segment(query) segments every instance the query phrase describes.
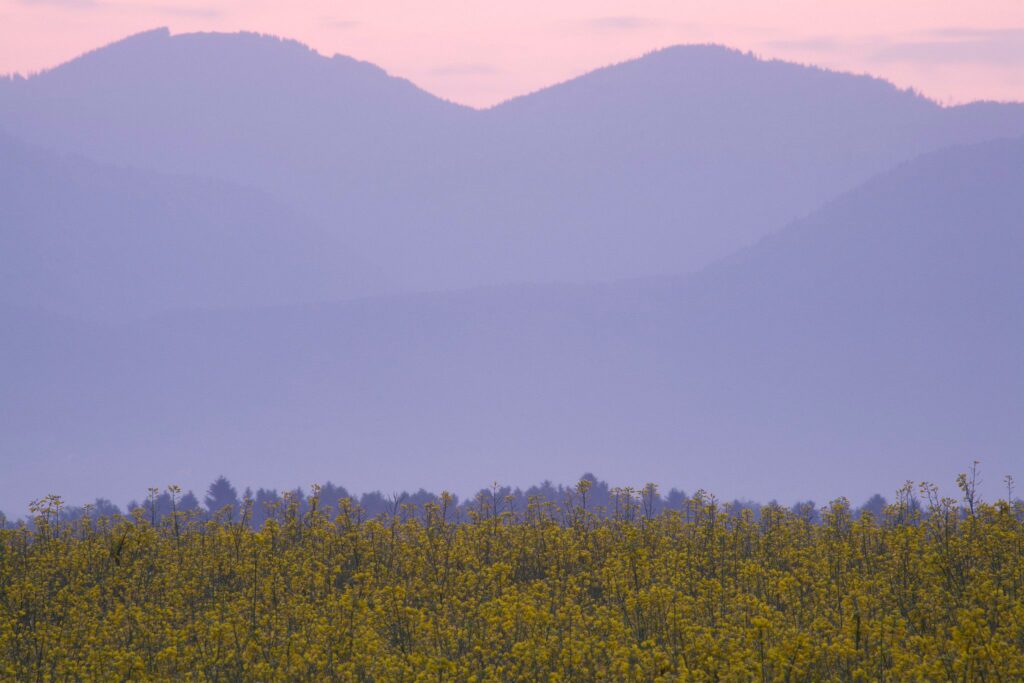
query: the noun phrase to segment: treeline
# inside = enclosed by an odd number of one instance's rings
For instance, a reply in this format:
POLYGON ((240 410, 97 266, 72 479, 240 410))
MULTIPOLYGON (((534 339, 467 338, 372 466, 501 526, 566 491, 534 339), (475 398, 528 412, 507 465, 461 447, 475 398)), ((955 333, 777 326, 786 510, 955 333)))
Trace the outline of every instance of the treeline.
MULTIPOLYGON (((242 522, 256 529, 286 504, 295 501, 302 514, 309 510, 311 498, 315 496, 321 506, 336 509, 339 500, 349 500, 366 518, 387 515, 404 517, 423 509, 428 503, 439 503, 443 495, 425 490, 387 494, 377 491, 353 495, 344 487, 328 482, 308 489, 283 490, 259 488, 254 492, 248 487, 240 493, 227 477, 220 476, 208 486, 202 500, 191 491, 175 494, 170 490, 150 489, 146 499, 130 501, 124 509, 107 499, 100 498, 85 506, 69 506, 60 501, 60 519, 71 522, 85 517, 141 516, 152 521, 164 518, 176 511, 207 518, 218 515, 229 521, 242 522)), ((449 496, 450 507, 457 519, 464 519, 484 502, 500 510, 524 510, 532 499, 560 506, 573 505, 581 499, 598 516, 611 514, 631 497, 639 497, 647 514, 660 514, 663 510, 683 510, 692 496, 674 487, 663 495, 653 483, 641 488, 615 487, 587 472, 579 480, 589 482, 585 496, 580 494, 579 485, 568 486, 548 481, 526 488, 493 485, 464 500, 454 495, 449 496)), ((766 504, 753 501, 736 499, 722 504, 723 509, 735 515, 747 509, 757 520, 766 504)), ((877 493, 852 511, 857 517, 867 511, 879 516, 889 502, 884 496, 877 493)), ((820 521, 820 509, 812 499, 788 507, 813 522, 820 521)), ((0 513, 0 525, 10 526, 18 523, 0 513)), ((910 505, 920 505, 912 493, 908 499, 910 505)), ((773 501, 767 504, 777 508, 778 503, 773 501)))

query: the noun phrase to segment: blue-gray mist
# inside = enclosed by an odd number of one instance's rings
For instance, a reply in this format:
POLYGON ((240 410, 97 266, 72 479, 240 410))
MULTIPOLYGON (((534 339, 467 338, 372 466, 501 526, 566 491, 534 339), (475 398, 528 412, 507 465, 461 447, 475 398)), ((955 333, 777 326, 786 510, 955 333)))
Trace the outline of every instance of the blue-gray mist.
POLYGON ((1024 106, 988 104, 946 108, 881 81, 755 58, 718 47, 675 47, 481 111, 452 105, 354 59, 322 57, 297 44, 248 34, 171 36, 160 31, 137 36, 30 79, 0 81, 0 311, 0 509, 19 514, 29 499, 54 491, 77 503, 100 496, 117 500, 172 481, 197 490, 223 471, 239 482, 287 487, 331 479, 356 490, 474 490, 492 481, 524 486, 543 479, 567 482, 590 470, 611 481, 711 489, 724 497, 786 500, 888 494, 908 478, 952 485, 954 475, 979 458, 994 492, 1003 473, 1020 473, 1024 423, 1024 106))

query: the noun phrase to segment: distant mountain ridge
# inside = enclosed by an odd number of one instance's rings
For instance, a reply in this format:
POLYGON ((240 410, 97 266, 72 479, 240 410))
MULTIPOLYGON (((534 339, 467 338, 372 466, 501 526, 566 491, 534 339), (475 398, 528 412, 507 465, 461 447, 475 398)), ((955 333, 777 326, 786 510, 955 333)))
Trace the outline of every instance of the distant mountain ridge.
POLYGON ((261 191, 227 183, 94 163, 86 159, 39 150, 0 133, 0 301, 15 305, 39 308, 86 319, 115 320, 144 317, 171 310, 247 306, 332 300, 342 291, 358 291, 376 278, 359 256, 346 249, 343 237, 329 231, 261 191))
POLYGON ((21 509, 22 482, 45 480, 72 500, 121 496, 161 480, 197 487, 223 469, 292 486, 330 477, 360 489, 418 486, 470 490, 484 479, 514 485, 545 478, 568 480, 589 468, 621 481, 670 481, 689 490, 702 486, 727 497, 793 500, 809 493, 863 497, 909 478, 948 482, 971 460, 980 459, 993 487, 1003 474, 1019 474, 1024 431, 1024 317, 1024 138, 953 148, 923 156, 879 176, 733 257, 695 275, 605 285, 504 287, 301 306, 165 315, 136 325, 106 326, 72 323, 9 308, 3 311, 0 399, 0 453, 12 455, 0 488, 4 509, 21 509), (112 491, 103 473, 117 466, 125 489, 112 491))
POLYGON ((608 67, 481 112, 446 102, 368 64, 344 57, 326 58, 295 42, 250 34, 171 34, 164 29, 130 38, 33 77, 0 84, 0 126, 29 143, 155 172, 210 177, 257 188, 325 226, 381 275, 381 280, 338 289, 336 299, 370 291, 421 291, 524 282, 592 282, 693 272, 753 242, 846 190, 903 161, 944 146, 1024 134, 1024 106, 984 104, 947 108, 879 80, 755 58, 717 46, 681 46, 608 67))

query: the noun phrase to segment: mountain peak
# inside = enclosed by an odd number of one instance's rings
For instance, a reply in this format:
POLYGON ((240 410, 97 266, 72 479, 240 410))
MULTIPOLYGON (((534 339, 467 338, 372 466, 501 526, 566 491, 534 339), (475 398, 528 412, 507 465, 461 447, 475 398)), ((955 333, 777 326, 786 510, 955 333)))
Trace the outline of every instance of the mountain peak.
POLYGON ((763 57, 753 52, 743 51, 720 44, 704 43, 673 45, 652 51, 635 58, 607 65, 528 94, 512 98, 495 106, 491 110, 531 108, 546 100, 565 100, 567 105, 594 108, 632 106, 641 98, 651 103, 666 102, 689 107, 696 102, 736 103, 741 99, 757 98, 780 103, 794 103, 797 110, 803 109, 802 100, 834 101, 841 107, 858 106, 863 103, 902 101, 918 108, 938 108, 937 103, 911 90, 901 89, 889 81, 870 75, 836 71, 816 66, 763 57))
POLYGON ((171 35, 168 27, 158 27, 130 35, 121 40, 114 43, 114 45, 135 42, 150 41, 168 39, 171 35))
MULTIPOLYGON (((410 107, 409 98, 428 102, 427 106, 451 109, 456 106, 427 93, 408 80, 391 75, 375 64, 338 54, 329 57, 296 40, 254 32, 200 32, 173 34, 165 27, 139 33, 84 54, 68 62, 23 79, 6 79, 2 82, 47 98, 59 90, 64 98, 107 98, 114 103, 134 91, 150 91, 143 101, 163 98, 169 106, 178 107, 181 100, 199 92, 218 93, 217 98, 253 104, 276 98, 282 108, 300 101, 318 100, 315 109, 329 109, 336 105, 352 109, 382 98, 400 107, 410 107)), ((132 108, 144 105, 124 103, 132 108)))

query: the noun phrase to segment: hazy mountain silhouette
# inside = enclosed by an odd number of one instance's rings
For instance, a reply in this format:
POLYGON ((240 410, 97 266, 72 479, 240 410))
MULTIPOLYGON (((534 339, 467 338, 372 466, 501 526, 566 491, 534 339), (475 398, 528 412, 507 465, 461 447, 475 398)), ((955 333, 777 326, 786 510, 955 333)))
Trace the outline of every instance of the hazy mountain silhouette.
POLYGON ((0 133, 0 254, 0 300, 23 306, 34 306, 85 318, 116 319, 174 309, 297 303, 338 298, 374 280, 360 258, 346 249, 340 235, 317 228, 312 222, 260 191, 236 187, 224 182, 165 175, 105 165, 33 149, 0 133))
POLYGON ((28 79, 0 82, 0 124, 27 141, 111 162, 161 171, 209 176, 258 187, 327 224, 394 285, 418 290, 517 282, 587 282, 697 270, 899 162, 942 146, 1024 133, 1024 106, 987 104, 947 108, 876 79, 775 62, 712 46, 677 47, 612 66, 481 112, 445 102, 373 66, 344 57, 325 58, 295 42, 250 34, 192 34, 172 36, 164 29, 135 36, 28 79))
POLYGON ((522 485, 543 478, 567 481, 588 469, 618 481, 656 481, 692 490, 702 485, 726 497, 797 499, 845 494, 858 499, 907 479, 949 482, 971 459, 981 459, 993 486, 1005 472, 1018 474, 1024 434, 1024 365, 1019 362, 1024 340, 1024 193, 1024 139, 949 149, 908 163, 863 185, 768 239, 697 275, 607 285, 514 287, 364 300, 325 305, 169 315, 131 326, 85 326, 17 309, 4 310, 2 373, 0 451, 11 460, 0 487, 4 509, 21 509, 25 482, 41 482, 73 498, 122 497, 156 482, 177 481, 195 489, 225 470, 246 480, 302 484, 330 478, 357 490, 450 487, 463 494, 490 480, 522 485))
MULTIPOLYGON (((28 141, 81 153, 96 159, 178 173, 215 176, 302 195, 304 185, 325 173, 332 182, 352 181, 384 168, 397 174, 412 142, 429 142, 468 109, 440 101, 406 81, 389 77, 376 66, 346 57, 325 58, 294 41, 253 34, 188 34, 171 37, 166 28, 128 38, 27 79, 7 82, 0 111, 9 131, 28 141)), ((332 185, 334 194, 348 195, 344 185, 332 185)))
MULTIPOLYGON (((492 179, 496 186, 509 169, 529 169, 510 184, 523 194, 510 199, 536 207, 524 229, 537 231, 529 242, 548 242, 566 264, 549 263, 549 273, 561 272, 580 279, 601 279, 602 275, 675 274, 703 266, 819 207, 822 203, 907 159, 942 146, 1024 134, 1024 105, 977 104, 947 108, 881 80, 776 61, 765 61, 719 46, 680 46, 607 68, 512 101, 486 113, 493 129, 506 131, 503 166, 492 179)), ((510 206, 494 213, 499 221, 517 214, 510 206)))

